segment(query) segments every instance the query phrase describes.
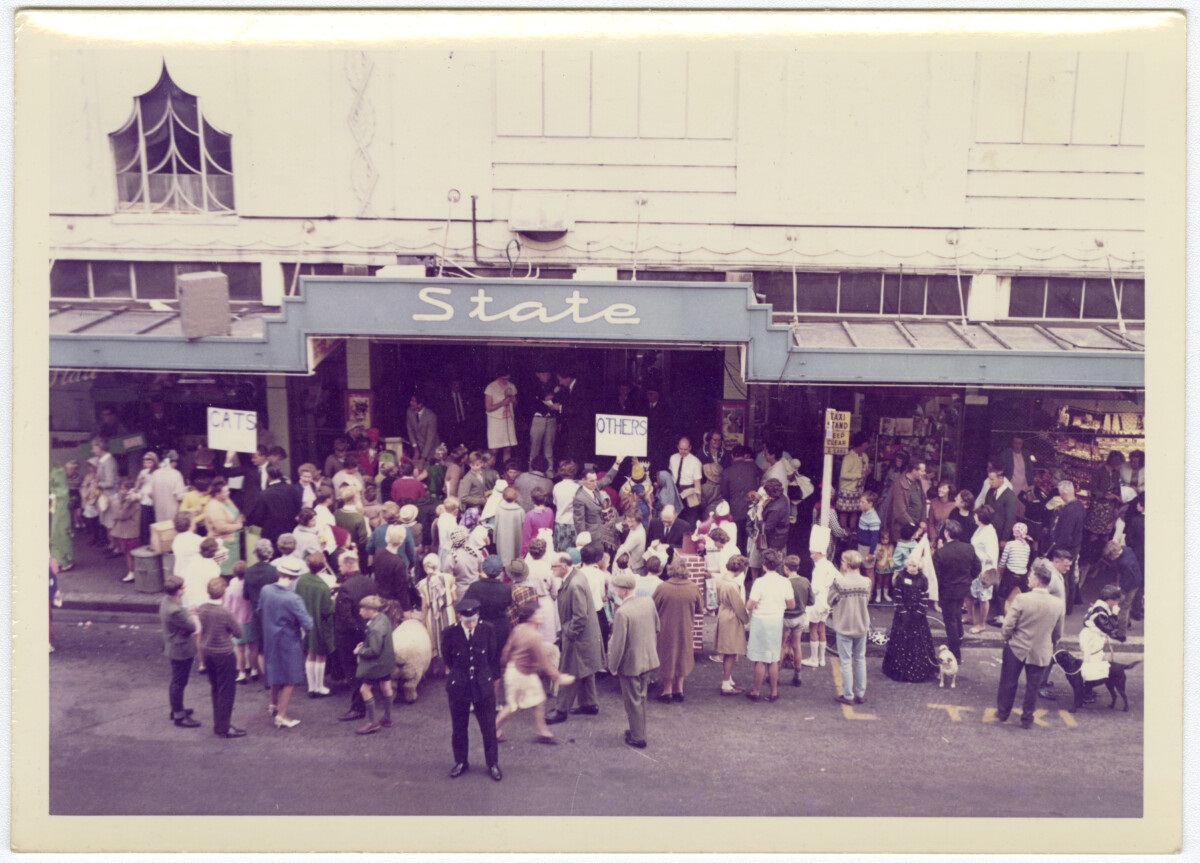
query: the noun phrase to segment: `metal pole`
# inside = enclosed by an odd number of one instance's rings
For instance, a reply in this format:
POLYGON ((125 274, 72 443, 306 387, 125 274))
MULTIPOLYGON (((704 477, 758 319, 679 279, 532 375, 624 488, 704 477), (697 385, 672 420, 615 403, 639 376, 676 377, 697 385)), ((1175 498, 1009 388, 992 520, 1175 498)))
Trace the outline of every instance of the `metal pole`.
POLYGON ((829 524, 829 509, 831 504, 833 455, 827 451, 832 435, 832 427, 833 413, 832 409, 827 409, 825 416, 825 429, 824 446, 825 452, 823 461, 821 505, 820 525, 824 526, 829 524))

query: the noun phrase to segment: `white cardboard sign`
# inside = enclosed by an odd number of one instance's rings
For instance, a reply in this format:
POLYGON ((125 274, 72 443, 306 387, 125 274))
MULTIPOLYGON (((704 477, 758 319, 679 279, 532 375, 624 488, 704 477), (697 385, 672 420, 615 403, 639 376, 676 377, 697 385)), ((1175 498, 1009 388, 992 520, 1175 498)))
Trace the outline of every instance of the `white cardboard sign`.
POLYGON ((645 457, 647 453, 648 422, 647 417, 603 414, 595 414, 595 454, 605 456, 628 456, 645 457))
POLYGON ((251 453, 257 450, 257 419, 256 412, 221 408, 210 406, 207 411, 207 422, 208 448, 218 452, 232 451, 251 453))

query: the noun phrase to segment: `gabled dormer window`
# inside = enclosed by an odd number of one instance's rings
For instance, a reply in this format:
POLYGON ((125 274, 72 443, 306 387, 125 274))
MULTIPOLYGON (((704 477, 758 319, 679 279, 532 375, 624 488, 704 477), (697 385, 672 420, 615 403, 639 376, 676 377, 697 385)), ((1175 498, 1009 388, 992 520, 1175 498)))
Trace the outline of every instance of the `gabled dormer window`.
POLYGON ((217 129, 204 119, 197 97, 186 92, 173 82, 164 63, 159 80, 152 89, 135 98, 132 115, 123 128, 109 135, 115 159, 118 207, 119 211, 206 213, 234 212, 231 136, 217 129))

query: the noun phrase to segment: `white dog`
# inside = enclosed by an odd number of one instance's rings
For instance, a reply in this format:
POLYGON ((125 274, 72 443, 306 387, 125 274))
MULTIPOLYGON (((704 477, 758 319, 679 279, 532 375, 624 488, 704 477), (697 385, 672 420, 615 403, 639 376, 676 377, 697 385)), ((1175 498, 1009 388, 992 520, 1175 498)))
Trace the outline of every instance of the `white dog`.
POLYGON ((944 688, 947 677, 950 681, 950 688, 956 688, 956 679, 958 671, 958 662, 948 647, 949 646, 943 644, 938 649, 936 654, 939 666, 939 688, 944 688))

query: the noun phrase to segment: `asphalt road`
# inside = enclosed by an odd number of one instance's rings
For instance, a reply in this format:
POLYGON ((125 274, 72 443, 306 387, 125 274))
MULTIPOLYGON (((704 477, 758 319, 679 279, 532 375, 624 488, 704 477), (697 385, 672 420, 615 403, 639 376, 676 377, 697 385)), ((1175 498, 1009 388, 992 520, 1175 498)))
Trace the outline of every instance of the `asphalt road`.
MULTIPOLYGON (((60 611, 55 618, 56 651, 50 658, 50 812, 55 815, 267 814, 388 815, 525 815, 1137 817, 1142 813, 1143 676, 1141 666, 1129 672, 1130 712, 1109 711, 1106 696, 1072 716, 1065 711, 1066 686, 1058 672, 1059 701, 1041 701, 1038 724, 1028 732, 1018 728, 1019 705, 1007 724, 996 723, 993 711, 1000 653, 988 648, 967 649, 956 689, 893 682, 882 676, 878 651, 868 655, 868 704, 853 709, 832 702, 840 684, 835 665, 803 671, 803 687, 792 688, 788 671, 775 704, 719 695, 720 666, 702 658, 688 682, 686 703, 648 706, 648 749, 637 751, 623 745, 624 717, 615 680, 600 681, 601 714, 555 725, 561 746, 534 745, 531 718, 515 716, 500 749, 503 783, 487 778, 477 731, 472 725, 471 772, 451 781, 448 711, 440 681, 425 681, 417 704, 394 709, 395 728, 363 738, 335 718, 345 710, 346 696, 310 700, 299 690, 291 714, 303 722, 290 732, 273 729, 261 686, 239 686, 233 720, 250 734, 231 741, 213 736, 207 678, 194 673, 186 698, 204 727, 180 730, 169 721, 166 690, 169 673, 157 627, 104 621, 103 616, 60 611)), ((748 685, 751 667, 742 659, 736 677, 748 685)))

